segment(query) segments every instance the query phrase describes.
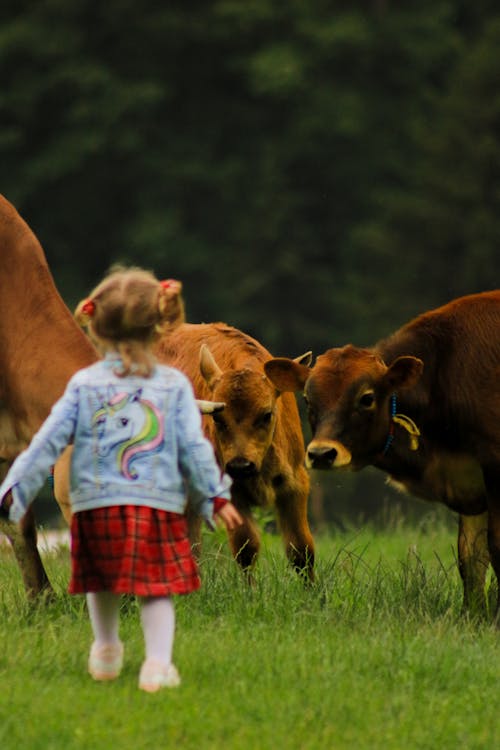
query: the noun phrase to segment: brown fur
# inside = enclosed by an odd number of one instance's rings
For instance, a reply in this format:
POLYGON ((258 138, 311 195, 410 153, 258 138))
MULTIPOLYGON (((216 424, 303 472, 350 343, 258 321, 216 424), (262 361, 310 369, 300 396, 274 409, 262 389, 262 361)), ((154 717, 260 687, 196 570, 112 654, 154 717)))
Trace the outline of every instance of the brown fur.
POLYGON ((276 360, 265 366, 267 374, 279 388, 285 381, 290 390, 303 390, 309 403, 309 416, 314 435, 306 450, 307 464, 313 468, 345 468, 357 470, 371 464, 387 472, 392 481, 417 496, 441 502, 460 514, 459 545, 459 564, 464 583, 464 603, 467 607, 483 605, 485 575, 489 556, 485 541, 488 536, 491 561, 498 580, 500 572, 500 290, 459 298, 438 309, 423 314, 371 349, 360 349, 350 346, 326 351, 311 370, 284 360, 276 360), (390 421, 390 401, 392 393, 397 393, 397 412, 413 419, 421 433, 418 450, 411 450, 408 429, 390 421), (393 442, 386 448, 387 437, 393 431, 393 442))
MULTIPOLYGON (((1 354, 0 383, 0 477, 5 476, 9 466, 20 451, 25 448, 49 412, 54 402, 61 395, 70 376, 77 370, 96 360, 96 353, 86 337, 76 324, 56 289, 41 246, 31 230, 15 209, 4 197, 0 195, 0 293, 1 305, 0 350, 1 354)), ((3 523, 2 530, 10 539, 23 574, 26 590, 32 595, 51 588, 37 550, 34 517, 30 509, 23 520, 19 530, 11 524, 3 523)), ((69 514, 68 494, 60 494, 61 507, 69 514)))
POLYGON ((244 518, 244 524, 229 535, 233 554, 245 569, 251 568, 259 548, 259 532, 252 515, 253 506, 275 507, 287 554, 294 567, 306 570, 312 580, 314 547, 307 520, 307 506, 309 479, 304 467, 304 445, 296 401, 292 394, 280 395, 264 375, 264 363, 272 356, 260 343, 240 331, 222 323, 196 325, 184 324, 161 340, 157 353, 161 360, 184 371, 192 381, 196 398, 225 402, 225 409, 214 417, 205 417, 205 431, 214 446, 221 467, 233 476, 232 500, 244 518), (200 361, 200 354, 203 344, 208 347, 200 361))

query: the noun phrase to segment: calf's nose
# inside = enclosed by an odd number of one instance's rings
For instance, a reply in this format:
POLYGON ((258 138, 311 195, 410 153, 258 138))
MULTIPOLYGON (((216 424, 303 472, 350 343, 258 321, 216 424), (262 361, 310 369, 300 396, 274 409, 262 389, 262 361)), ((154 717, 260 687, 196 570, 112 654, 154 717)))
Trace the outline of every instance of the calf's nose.
POLYGON ((226 463, 225 471, 234 479, 249 477, 255 475, 257 471, 255 463, 241 456, 232 459, 226 463))

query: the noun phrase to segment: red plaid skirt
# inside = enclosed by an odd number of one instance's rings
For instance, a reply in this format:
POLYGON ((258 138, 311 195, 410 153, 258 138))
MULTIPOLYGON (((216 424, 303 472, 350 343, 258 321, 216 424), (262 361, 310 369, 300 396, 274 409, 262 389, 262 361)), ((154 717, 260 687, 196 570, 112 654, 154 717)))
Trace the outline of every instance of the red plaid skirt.
POLYGON ((182 515, 144 506, 120 505, 73 513, 71 527, 71 544, 72 574, 68 591, 73 594, 100 591, 135 594, 141 596, 165 596, 189 593, 199 588, 200 578, 189 540, 186 518, 182 515))

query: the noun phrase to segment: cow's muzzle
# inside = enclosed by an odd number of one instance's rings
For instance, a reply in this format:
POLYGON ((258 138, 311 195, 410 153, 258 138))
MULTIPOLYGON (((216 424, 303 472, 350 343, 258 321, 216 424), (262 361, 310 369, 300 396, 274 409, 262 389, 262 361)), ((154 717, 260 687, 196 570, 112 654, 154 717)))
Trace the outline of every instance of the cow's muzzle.
POLYGON ((326 440, 314 440, 307 446, 306 455, 306 467, 310 469, 331 469, 347 467, 351 464, 352 456, 349 450, 339 442, 326 440))
POLYGON ((226 463, 225 470, 233 479, 243 479, 255 476, 258 473, 257 468, 255 463, 243 457, 235 457, 226 463))

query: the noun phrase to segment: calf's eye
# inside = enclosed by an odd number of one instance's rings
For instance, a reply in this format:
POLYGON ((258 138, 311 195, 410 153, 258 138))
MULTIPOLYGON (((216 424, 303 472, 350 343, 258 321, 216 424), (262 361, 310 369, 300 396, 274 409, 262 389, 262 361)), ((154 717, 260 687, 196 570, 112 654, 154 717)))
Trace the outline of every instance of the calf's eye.
POLYGON ((213 416, 213 420, 215 424, 217 430, 220 431, 224 430, 226 426, 225 422, 223 418, 220 414, 214 412, 213 416))
POLYGON ((272 419, 273 413, 272 411, 268 411, 259 416, 259 417, 256 421, 256 425, 264 427, 269 425, 272 419))

